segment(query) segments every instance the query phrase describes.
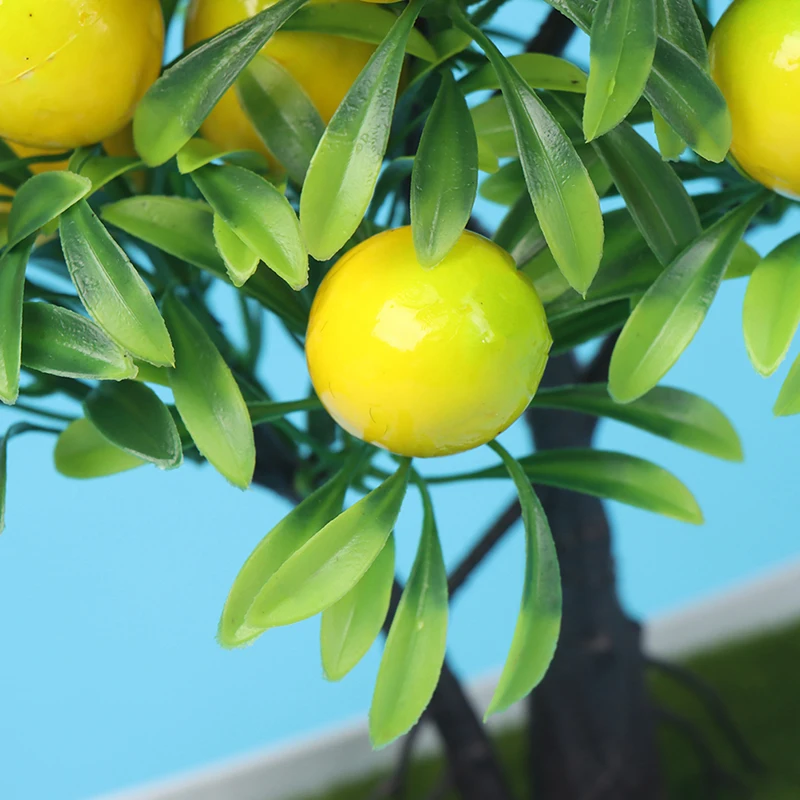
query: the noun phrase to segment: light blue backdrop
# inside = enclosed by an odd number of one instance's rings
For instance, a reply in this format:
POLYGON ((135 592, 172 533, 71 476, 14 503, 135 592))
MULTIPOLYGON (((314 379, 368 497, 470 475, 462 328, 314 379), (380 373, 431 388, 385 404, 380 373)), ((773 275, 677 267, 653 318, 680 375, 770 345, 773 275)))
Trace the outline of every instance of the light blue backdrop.
MULTIPOLYGON (((58 476, 51 467, 51 439, 31 435, 11 443, 7 530, 0 540, 0 797, 4 800, 76 800, 197 766, 323 728, 366 712, 379 656, 378 648, 339 686, 323 681, 317 653, 317 621, 277 630, 242 652, 223 652, 214 642, 216 621, 231 580, 254 545, 288 508, 262 491, 238 492, 212 471, 190 465, 170 474, 148 468, 98 482, 73 482, 58 476)), ((726 409, 743 437, 747 460, 744 465, 721 463, 612 423, 603 423, 598 445, 645 456, 676 472, 696 492, 708 522, 699 529, 614 504, 610 508, 620 560, 620 586, 628 608, 640 616, 665 612, 800 556, 796 522, 799 419, 774 420, 770 409, 790 362, 769 382, 758 377, 747 361, 740 328, 743 282, 725 285, 698 337, 666 381, 703 394, 726 409)), ((523 548, 518 529, 496 552, 454 605, 449 648, 458 671, 471 677, 499 667, 509 644, 519 601, 523 548)), ((486 484, 437 490, 440 525, 448 562, 453 564, 512 494, 507 484, 486 484)), ((294 399, 307 390, 305 369, 295 350, 271 329, 265 367, 269 374, 285 376, 274 388, 281 399, 294 399)), ((399 529, 399 557, 406 569, 412 560, 420 514, 411 498, 399 529)), ((519 0, 508 5, 501 22, 509 28, 532 27, 546 10, 542 4, 519 0)), ((800 213, 795 212, 780 229, 755 234, 750 240, 762 253, 800 228, 800 213)), ((516 427, 505 438, 519 455, 528 449, 525 429, 516 427)), ((464 468, 487 457, 470 453, 436 469, 464 468)), ((586 63, 584 38, 572 45, 571 56, 586 63)), ((481 208, 485 219, 497 219, 497 209, 481 208)), ((13 421, 13 413, 2 412, 0 426, 13 421)))

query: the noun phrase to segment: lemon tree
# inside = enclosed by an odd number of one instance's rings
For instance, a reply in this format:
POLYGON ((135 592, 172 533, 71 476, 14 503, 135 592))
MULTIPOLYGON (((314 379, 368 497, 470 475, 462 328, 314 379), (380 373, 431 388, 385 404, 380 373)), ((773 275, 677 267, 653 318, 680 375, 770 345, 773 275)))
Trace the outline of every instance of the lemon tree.
MULTIPOLYGON (((26 416, 0 439, 0 528, 4 521, 8 443, 34 431, 54 436, 55 466, 67 477, 90 479, 141 467, 177 468, 187 459, 206 463, 243 490, 255 482, 294 501, 232 579, 217 635, 223 647, 240 647, 278 627, 321 615, 323 667, 331 680, 344 678, 385 630, 387 642, 370 713, 372 743, 384 746, 413 728, 428 707, 443 735, 457 787, 464 798, 510 797, 496 761, 463 759, 464 748, 489 746, 445 659, 449 598, 519 515, 526 543, 519 617, 490 713, 506 710, 541 684, 557 651, 555 677, 539 693, 590 666, 571 644, 579 615, 592 609, 594 597, 577 593, 573 578, 590 564, 591 538, 576 545, 564 532, 565 508, 607 526, 597 498, 622 502, 693 524, 703 513, 688 488, 659 464, 590 447, 596 419, 612 418, 723 460, 742 460, 742 444, 723 412, 699 396, 659 385, 699 331, 723 280, 748 280, 743 332, 754 367, 767 376, 783 361, 800 319, 799 240, 792 238, 763 260, 742 239, 750 226, 777 222, 800 194, 797 5, 776 0, 736 0, 713 33, 700 5, 686 0, 552 0, 549 21, 523 54, 504 55, 490 23, 503 1, 421 0, 393 3, 245 0, 87 0, 78 4, 5 0, 0 10, 0 173, 0 400, 26 416), (464 563, 448 577, 438 535, 433 486, 489 479, 510 481, 519 499, 464 563), (261 356, 261 328, 270 316, 305 350, 312 392, 291 402, 274 402, 261 356), (404 589, 394 578, 395 523, 414 493, 422 500, 423 522, 415 564, 404 589), (248 341, 243 350, 214 318, 210 292, 219 282, 236 287, 248 341), (444 476, 425 459, 488 445, 484 468, 444 476), (495 438, 524 414, 540 447, 514 459, 495 438), (574 27, 590 37, 589 73, 559 56, 574 27), (497 231, 486 230, 473 210, 478 193, 507 209, 497 231), (590 366, 578 370, 574 349, 592 341, 600 346, 590 366), (168 28, 185 49, 162 68, 168 28), (689 194, 687 181, 712 178, 711 191, 689 194), (62 290, 49 289, 41 270, 59 275, 62 290), (67 415, 54 406, 65 395, 73 406, 67 415)), ((636 717, 625 729, 630 747, 654 748, 651 716, 634 714, 643 687, 641 650, 634 636, 634 657, 617 662, 617 685, 637 686, 615 713, 636 717)), ((800 413, 800 366, 795 365, 776 401, 776 414, 800 413)), ((572 721, 597 710, 581 692, 560 692, 578 706, 572 721)), ((632 774, 650 762, 629 751, 632 774)), ((571 761, 560 751, 540 773, 571 761)), ((625 621, 611 587, 612 618, 625 621)), ((537 798, 570 797, 543 786, 537 798)), ((657 797, 651 783, 635 797, 657 797)))

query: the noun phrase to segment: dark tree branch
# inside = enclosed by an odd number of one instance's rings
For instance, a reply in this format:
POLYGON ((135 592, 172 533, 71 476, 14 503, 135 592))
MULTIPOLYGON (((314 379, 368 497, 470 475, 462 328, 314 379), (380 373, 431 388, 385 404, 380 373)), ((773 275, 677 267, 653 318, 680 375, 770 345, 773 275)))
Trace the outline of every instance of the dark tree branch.
POLYGON ((574 23, 558 11, 554 9, 549 12, 548 16, 537 33, 526 45, 526 52, 544 53, 554 55, 560 55, 569 43, 575 31, 574 23))
POLYGON ((394 769, 390 777, 379 785, 370 796, 370 800, 387 800, 391 798, 399 800, 405 796, 405 790, 413 755, 414 748, 422 728, 422 719, 404 738, 401 747, 401 751, 394 769))

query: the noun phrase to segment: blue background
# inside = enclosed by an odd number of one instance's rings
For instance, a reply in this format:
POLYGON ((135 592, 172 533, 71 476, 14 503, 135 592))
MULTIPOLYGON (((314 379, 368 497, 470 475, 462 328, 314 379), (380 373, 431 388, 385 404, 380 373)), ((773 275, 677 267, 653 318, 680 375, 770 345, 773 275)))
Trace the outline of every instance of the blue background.
MULTIPOLYGON (((326 684, 319 665, 317 620, 275 631, 242 652, 224 652, 213 641, 217 618, 232 579, 255 544, 287 510, 287 505, 262 491, 238 492, 210 469, 189 464, 172 474, 148 468, 95 482, 70 481, 54 473, 49 436, 25 436, 10 447, 7 530, 0 540, 0 797, 4 800, 71 800, 146 781, 321 729, 366 712, 379 657, 378 647, 341 685, 326 684)), ((745 281, 725 284, 702 330, 665 382, 708 396, 730 415, 745 442, 745 465, 723 463, 612 423, 602 423, 598 445, 647 457, 673 471, 694 490, 708 521, 699 529, 612 503, 622 593, 629 610, 644 617, 668 611, 779 565, 798 555, 796 483, 800 419, 775 420, 770 410, 795 351, 771 381, 761 380, 747 361, 741 331, 741 311, 745 281)), ((500 666, 510 641, 520 596, 523 547, 518 529, 497 550, 453 606, 449 648, 457 669, 473 677, 500 666)), ((512 494, 504 481, 438 490, 436 499, 446 557, 452 565, 512 494)), ((280 399, 295 399, 307 391, 307 375, 296 350, 272 327, 263 367, 280 399)), ((516 0, 505 8, 497 27, 534 29, 547 10, 543 4, 516 0)), ((407 503, 398 532, 400 565, 407 570, 417 541, 419 513, 414 500, 407 503)), ((779 228, 754 233, 749 239, 763 254, 800 228, 800 213, 796 209, 779 228)), ((486 461, 485 453, 462 455, 434 468, 450 471, 486 461)), ((526 430, 518 425, 506 434, 506 441, 519 455, 529 451, 526 430)), ((585 66, 588 53, 583 35, 571 44, 569 56, 585 66)), ((501 210, 484 203, 478 210, 484 220, 496 224, 501 210)), ((220 308, 232 308, 230 296, 220 291, 220 308)), ((4 410, 0 424, 13 422, 15 414, 4 410)))

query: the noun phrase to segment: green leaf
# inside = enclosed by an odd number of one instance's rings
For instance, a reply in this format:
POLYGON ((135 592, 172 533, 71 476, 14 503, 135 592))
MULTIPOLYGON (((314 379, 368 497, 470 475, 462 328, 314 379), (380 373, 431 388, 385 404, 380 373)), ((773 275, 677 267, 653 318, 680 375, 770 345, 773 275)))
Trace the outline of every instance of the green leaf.
POLYGON ((0 400, 4 403, 13 405, 18 398, 20 378, 23 302, 25 281, 25 272, 33 243, 30 239, 4 253, 0 259, 0 400))
MULTIPOLYGON (((333 35, 370 43, 380 44, 389 33, 397 18, 392 12, 374 5, 357 4, 352 2, 331 2, 329 3, 316 3, 300 10, 282 27, 282 31, 305 31, 333 35)), ((431 63, 439 60, 436 51, 418 29, 412 28, 405 49, 409 53, 431 63)))
MULTIPOLYGON (((688 488, 672 474, 651 462, 627 454, 593 449, 570 448, 561 450, 545 450, 519 460, 529 482, 578 492, 605 499, 617 501, 693 524, 702 524, 703 518, 699 506, 688 488)), ((504 478, 506 474, 503 468, 498 467, 455 476, 459 480, 493 478, 504 478)), ((429 483, 450 482, 454 477, 428 479, 429 483)))
POLYGON ((645 394, 669 371, 692 340, 702 324, 734 252, 751 219, 765 202, 765 195, 761 193, 748 202, 732 211, 708 229, 678 257, 653 284, 633 311, 623 329, 611 359, 609 377, 609 391, 616 402, 630 402, 645 394))
POLYGON ((395 474, 325 526, 283 564, 259 593, 246 616, 246 624, 261 629, 291 624, 315 615, 333 605, 354 587, 379 555, 394 528, 406 490, 410 462, 405 459, 395 474))
POLYGON ((97 325, 85 317, 63 308, 45 303, 24 303, 23 311, 22 363, 30 369, 63 377, 104 380, 122 380, 136 377, 137 370, 130 356, 97 325))
POLYGON ((376 682, 369 715, 370 738, 374 747, 383 747, 412 728, 418 721, 433 696, 445 658, 448 617, 448 589, 447 576, 430 496, 426 488, 421 484, 424 509, 423 530, 412 571, 403 593, 387 639, 376 682))
POLYGON ((340 250, 356 230, 367 209, 378 179, 387 147, 406 43, 415 21, 426 0, 412 0, 355 81, 332 118, 315 152, 304 183, 300 204, 300 220, 309 252, 318 260, 326 261, 340 250))
MULTIPOLYGON (((522 78, 530 87, 545 90, 585 93, 587 84, 586 77, 581 69, 565 59, 543 53, 524 53, 508 56, 508 61, 514 66, 522 78)), ((459 87, 465 95, 477 91, 500 89, 500 83, 496 72, 490 63, 485 63, 473 70, 458 82, 459 87)))
POLYGON ((265 56, 257 56, 240 76, 236 85, 239 100, 267 148, 273 153, 295 183, 302 185, 312 157, 325 129, 325 125, 314 105, 293 75, 277 62, 265 56))
POLYGON ((189 174, 200 168, 217 160, 244 161, 253 163, 240 163, 239 166, 247 166, 257 171, 265 172, 269 171, 269 163, 264 155, 248 150, 222 148, 200 137, 195 137, 185 144, 177 154, 177 165, 181 174, 189 174))
POLYGON ((264 628, 248 626, 245 621, 248 612, 260 591, 284 563, 341 512, 349 480, 349 468, 345 469, 298 504, 261 540, 240 570, 231 588, 221 616, 218 632, 218 641, 223 647, 230 648, 239 647, 250 642, 263 632, 264 628))
POLYGON ((496 173, 500 167, 498 156, 489 142, 482 138, 476 136, 477 142, 477 154, 478 168, 480 171, 492 174, 496 173))
POLYGON ((667 161, 678 161, 685 150, 687 145, 679 135, 674 131, 654 107, 653 115, 654 128, 662 158, 667 161))
POLYGON ((512 123, 528 188, 538 221, 557 264, 571 285, 582 294, 588 289, 600 263, 603 244, 603 225, 598 196, 587 171, 565 133, 540 100, 490 40, 475 29, 475 34, 495 68, 512 123))
POLYGON ((559 318, 550 323, 550 328, 553 339, 553 345, 551 349, 551 356, 569 351, 580 345, 621 328, 630 315, 630 303, 628 299, 624 299, 605 303, 582 312, 559 318))
POLYGON ((54 452, 55 465, 58 472, 67 477, 81 479, 97 478, 120 473, 148 463, 112 445, 87 419, 78 419, 70 424, 59 437, 54 452))
POLYGON ((784 360, 800 321, 800 234, 784 242, 771 252, 754 271, 748 283, 743 310, 743 325, 746 348, 751 361, 760 374, 770 376, 784 360))
POLYGON ((479 105, 472 107, 470 111, 479 142, 484 142, 486 146, 491 148, 498 158, 518 158, 517 142, 505 102, 502 97, 496 96, 479 105))
POLYGON ((119 383, 104 383, 92 390, 83 403, 86 416, 99 432, 113 444, 126 452, 143 460, 154 463, 162 469, 174 468, 182 464, 183 456, 180 436, 170 411, 152 390, 143 384, 133 381, 124 381, 119 383))
POLYGON ((225 264, 231 282, 237 287, 244 285, 255 272, 258 267, 260 259, 238 236, 228 224, 219 215, 214 214, 213 231, 216 247, 225 264))
POLYGON ((507 206, 512 206, 526 190, 524 175, 519 160, 513 160, 503 165, 495 174, 489 176, 482 181, 479 190, 480 196, 488 201, 507 206))
POLYGON ((363 658, 379 635, 389 609, 394 576, 395 558, 395 537, 391 535, 380 554, 359 582, 341 599, 323 612, 321 624, 321 647, 322 661, 325 677, 331 681, 338 681, 345 677, 363 658))
POLYGON ((92 185, 91 192, 96 192, 113 180, 132 170, 143 167, 144 163, 140 159, 131 157, 90 156, 81 162, 80 166, 75 171, 80 175, 90 180, 92 185))
POLYGON ((774 407, 773 412, 776 416, 790 416, 800 413, 800 356, 799 355, 792 366, 782 387, 774 407))
POLYGON ((760 254, 750 245, 743 240, 737 247, 725 273, 724 280, 731 280, 752 275, 755 270, 762 260, 760 254))
MULTIPOLYGON (((152 196, 138 196, 104 206, 101 213, 104 220, 127 233, 172 255, 212 274, 219 279, 229 281, 225 264, 217 249, 213 233, 213 211, 205 202, 176 197, 152 196)), ((265 266, 260 266, 242 290, 283 319, 294 332, 303 333, 307 325, 308 314, 300 299, 281 279, 265 266)))
POLYGON ((709 69, 709 58, 703 29, 697 14, 693 0, 658 0, 658 26, 659 34, 686 52, 705 69, 709 69))
POLYGON ((294 211, 284 195, 265 179, 246 169, 235 166, 214 166, 208 165, 192 173, 193 180, 214 210, 230 227, 235 234, 271 269, 295 290, 302 288, 308 283, 308 257, 302 241, 299 222, 294 211))
POLYGON ((14 199, 8 219, 8 247, 12 247, 57 218, 91 191, 92 185, 89 179, 68 171, 54 171, 37 175, 25 182, 18 191, 14 199))
POLYGON ((175 348, 175 367, 169 371, 169 379, 178 411, 200 453, 225 477, 234 485, 244 489, 250 485, 255 467, 255 448, 253 431, 247 407, 234 377, 203 327, 180 300, 171 295, 165 299, 164 312, 175 348))
POLYGON ((158 366, 173 364, 173 351, 168 332, 152 296, 143 280, 128 258, 85 201, 81 201, 62 215, 60 226, 61 242, 66 262, 73 282, 85 308, 110 337, 135 356, 158 366))
POLYGON ((641 96, 648 79, 654 56, 657 41, 656 26, 656 0, 599 0, 594 14, 591 32, 591 59, 583 121, 583 129, 588 142, 616 127, 628 114, 641 96))
POLYGON ((438 264, 450 251, 460 237, 470 217, 477 190, 478 166, 478 146, 473 123, 464 97, 450 74, 446 73, 424 128, 413 167, 410 204, 412 229, 416 255, 422 265, 428 267, 438 264))
POLYGON ((743 461, 743 454, 740 439, 728 418, 713 404, 699 396, 674 388, 656 387, 639 399, 629 404, 622 405, 614 402, 608 394, 607 384, 586 384, 539 390, 530 405, 535 408, 547 408, 573 411, 617 420, 695 450, 730 461, 743 461))
POLYGON ((288 415, 300 411, 315 411, 322 410, 323 406, 315 396, 304 400, 284 402, 263 401, 249 402, 248 407, 253 425, 257 425, 283 418, 288 415))
POLYGON ((515 485, 521 504, 526 540, 526 560, 522 603, 512 642, 501 677, 486 714, 486 718, 506 709, 526 696, 540 683, 547 671, 554 655, 560 631, 562 611, 561 580, 556 549, 545 512, 521 465, 497 443, 491 443, 491 447, 501 458, 515 485))
POLYGON ((152 85, 138 107, 134 117, 133 130, 136 149, 148 165, 157 166, 169 160, 197 131, 205 119, 226 91, 232 86, 239 74, 263 47, 270 38, 307 0, 281 0, 252 17, 226 30, 192 50, 177 61, 152 85))

